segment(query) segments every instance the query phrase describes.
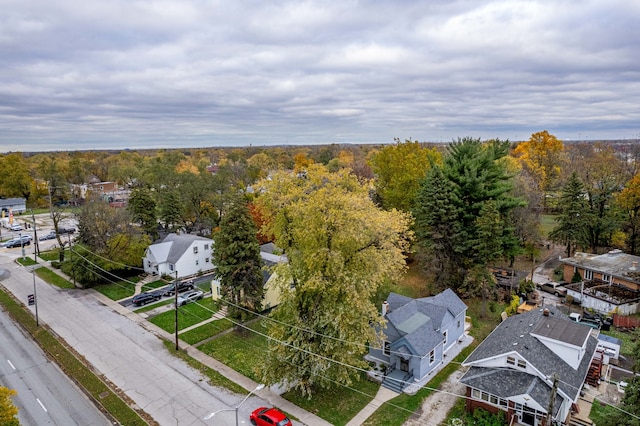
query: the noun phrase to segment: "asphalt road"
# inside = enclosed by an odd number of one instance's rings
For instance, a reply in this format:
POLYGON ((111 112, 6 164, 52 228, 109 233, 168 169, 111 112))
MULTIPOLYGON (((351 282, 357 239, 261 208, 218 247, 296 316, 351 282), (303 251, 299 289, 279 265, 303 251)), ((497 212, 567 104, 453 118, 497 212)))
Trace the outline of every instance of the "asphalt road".
POLYGON ((4 311, 0 310, 0 383, 8 388, 16 390, 17 394, 12 400, 19 409, 19 420, 22 425, 107 425, 112 424, 57 366, 48 360, 42 350, 13 323, 4 311))

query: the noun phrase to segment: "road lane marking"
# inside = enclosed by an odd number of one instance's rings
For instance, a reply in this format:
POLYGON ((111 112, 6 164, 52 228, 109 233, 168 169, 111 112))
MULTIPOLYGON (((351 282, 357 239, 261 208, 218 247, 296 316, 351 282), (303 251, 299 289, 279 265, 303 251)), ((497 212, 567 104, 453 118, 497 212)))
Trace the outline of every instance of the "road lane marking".
POLYGON ((45 412, 49 412, 48 411, 46 408, 38 398, 36 398, 37 401, 45 412))
POLYGON ((16 369, 14 365, 12 364, 10 360, 7 359, 7 361, 14 371, 16 369))

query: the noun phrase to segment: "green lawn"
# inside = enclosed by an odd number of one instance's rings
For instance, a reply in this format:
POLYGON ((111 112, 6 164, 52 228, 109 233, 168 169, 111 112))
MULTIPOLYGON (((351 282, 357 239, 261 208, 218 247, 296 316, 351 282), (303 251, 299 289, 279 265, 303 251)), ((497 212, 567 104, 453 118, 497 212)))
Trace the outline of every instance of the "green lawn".
POLYGON ((72 283, 51 270, 47 267, 41 267, 36 269, 35 268, 35 273, 42 279, 46 282, 61 288, 72 289, 76 287, 72 283))
POLYGON ((25 257, 23 258, 21 257, 17 259, 18 263, 19 263, 24 266, 28 266, 35 265, 37 264, 32 257, 25 257))
POLYGON ((229 320, 225 319, 217 320, 205 324, 194 329, 178 335, 181 339, 189 344, 194 345, 212 336, 214 336, 234 326, 229 320))
POLYGON ((336 386, 330 389, 317 391, 310 399, 295 392, 286 392, 282 396, 289 401, 337 426, 345 425, 374 398, 379 388, 378 384, 368 380, 363 373, 359 380, 348 387, 342 386, 336 386))
POLYGON ((40 253, 38 257, 46 261, 58 261, 59 259, 59 250, 55 249, 53 250, 45 251, 40 253))
POLYGON ((113 300, 120 300, 129 297, 133 296, 135 292, 135 282, 140 279, 134 276, 135 280, 131 279, 127 281, 120 281, 113 283, 97 285, 93 288, 104 295, 113 300))
POLYGON ((540 222, 540 226, 542 237, 546 239, 552 230, 556 225, 556 215, 547 214, 543 214, 540 218, 541 224, 540 222))
MULTIPOLYGON (((169 283, 161 279, 157 280, 147 284, 142 285, 142 291, 147 291, 156 289, 168 285, 169 283)), ((139 281, 139 278, 134 281, 139 281)))
MULTIPOLYGON (((181 307, 178 310, 178 331, 211 318, 212 314, 218 310, 218 305, 210 298, 205 298, 195 303, 191 303, 181 307)), ((149 321, 170 333, 175 333, 175 310, 165 312, 150 319, 149 321)))
POLYGON ((601 331, 601 333, 606 335, 620 339, 622 342, 620 353, 622 355, 633 358, 633 350, 635 343, 634 338, 634 334, 631 332, 625 332, 614 330, 616 329, 612 327, 610 331, 601 331))
MULTIPOLYGON (((240 329, 242 331, 234 331, 217 338, 212 341, 202 345, 198 349, 229 366, 235 370, 257 382, 262 381, 257 369, 263 359, 263 355, 268 349, 266 337, 260 334, 240 329)), ((251 329, 263 334, 266 334, 266 329, 262 321, 257 321, 247 326, 251 329)))

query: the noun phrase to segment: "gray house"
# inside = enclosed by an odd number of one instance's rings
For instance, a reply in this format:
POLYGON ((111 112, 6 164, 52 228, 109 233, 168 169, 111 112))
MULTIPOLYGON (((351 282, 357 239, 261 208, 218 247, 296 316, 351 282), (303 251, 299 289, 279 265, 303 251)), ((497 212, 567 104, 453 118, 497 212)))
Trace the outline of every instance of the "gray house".
POLYGON ((371 347, 367 359, 386 366, 386 372, 382 385, 401 393, 410 383, 420 381, 438 366, 448 361, 446 352, 464 335, 464 325, 467 306, 450 288, 434 296, 418 299, 414 299, 391 292, 382 307, 382 314, 387 321, 387 327, 383 330, 386 340, 377 347, 371 347))

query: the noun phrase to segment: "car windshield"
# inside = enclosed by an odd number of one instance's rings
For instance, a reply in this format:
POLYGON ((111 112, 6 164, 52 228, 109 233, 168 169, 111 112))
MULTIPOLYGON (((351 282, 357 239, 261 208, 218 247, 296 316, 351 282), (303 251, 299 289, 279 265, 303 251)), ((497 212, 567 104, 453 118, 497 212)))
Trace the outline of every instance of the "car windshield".
POLYGON ((277 426, 287 426, 289 424, 289 420, 290 419, 286 418, 277 423, 277 426))

